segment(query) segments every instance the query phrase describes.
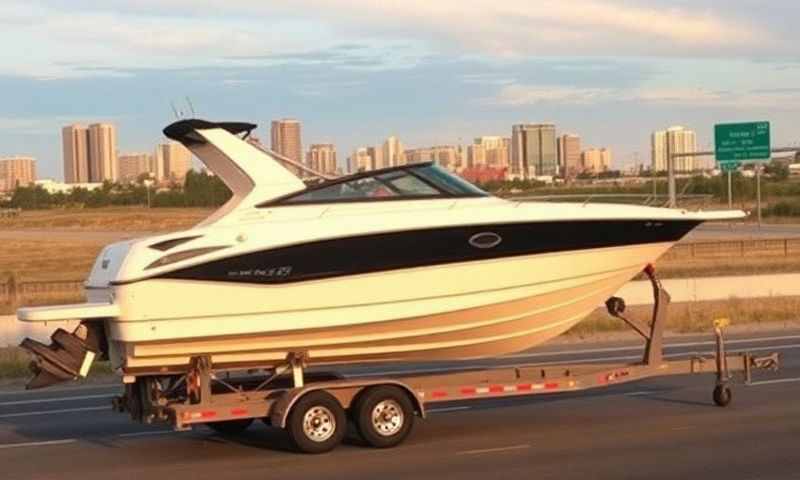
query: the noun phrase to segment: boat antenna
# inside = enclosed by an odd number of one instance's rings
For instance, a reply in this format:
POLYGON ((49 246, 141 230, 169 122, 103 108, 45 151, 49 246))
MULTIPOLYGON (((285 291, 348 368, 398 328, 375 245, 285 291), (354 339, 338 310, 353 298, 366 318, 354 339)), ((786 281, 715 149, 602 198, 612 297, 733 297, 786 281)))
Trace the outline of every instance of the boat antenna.
POLYGON ((307 166, 300 162, 298 162, 283 155, 277 153, 272 150, 268 149, 259 143, 257 142, 248 142, 253 146, 259 150, 275 158, 284 164, 288 164, 300 170, 310 174, 313 176, 321 178, 325 180, 332 180, 338 178, 338 176, 334 176, 328 175, 307 166))
POLYGON ((172 110, 176 120, 180 120, 181 118, 181 117, 178 111, 175 106, 174 102, 171 101, 170 104, 172 110))
POLYGON ((193 105, 191 101, 190 97, 186 96, 186 101, 191 112, 193 118, 196 118, 195 109, 194 111, 193 105))

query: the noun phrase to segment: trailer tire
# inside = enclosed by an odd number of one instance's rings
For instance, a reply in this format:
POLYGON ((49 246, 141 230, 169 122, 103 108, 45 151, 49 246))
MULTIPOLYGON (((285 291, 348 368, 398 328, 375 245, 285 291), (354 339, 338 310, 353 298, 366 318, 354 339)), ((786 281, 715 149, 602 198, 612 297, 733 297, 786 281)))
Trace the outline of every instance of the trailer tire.
POLYGON ((326 391, 316 390, 307 393, 300 398, 290 411, 287 420, 286 429, 293 444, 300 452, 316 454, 328 452, 337 446, 345 437, 347 421, 344 410, 336 398, 326 391))
POLYGON ((412 429, 415 416, 414 407, 407 393, 397 386, 382 385, 368 388, 359 396, 353 408, 352 415, 361 437, 371 446, 377 448, 389 448, 398 445, 408 436, 412 429))
POLYGON ((247 419, 240 419, 214 422, 210 422, 206 424, 209 428, 222 435, 235 435, 244 432, 253 422, 252 417, 247 419))
POLYGON ((724 407, 728 406, 732 399, 732 391, 729 385, 722 384, 716 386, 713 392, 713 398, 714 402, 717 406, 724 407))

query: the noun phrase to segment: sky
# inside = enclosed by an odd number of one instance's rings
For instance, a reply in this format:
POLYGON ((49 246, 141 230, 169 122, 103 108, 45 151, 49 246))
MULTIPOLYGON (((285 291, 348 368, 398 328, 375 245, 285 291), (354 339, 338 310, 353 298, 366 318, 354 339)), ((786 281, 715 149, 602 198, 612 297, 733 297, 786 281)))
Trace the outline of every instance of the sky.
POLYGON ((650 160, 649 134, 675 124, 697 130, 700 149, 712 148, 714 123, 756 120, 771 120, 774 147, 800 144, 800 45, 795 34, 800 5, 796 0, 400 0, 255 0, 220 1, 202 0, 23 0, 0 0, 0 155, 33 155, 38 161, 39 177, 63 178, 60 128, 68 123, 106 121, 116 125, 120 152, 150 151, 163 139, 161 129, 176 118, 171 104, 190 117, 189 98, 197 117, 213 120, 249 121, 260 125, 255 134, 268 141, 270 120, 289 116, 303 121, 303 144, 334 142, 341 162, 356 146, 380 144, 388 135, 398 135, 407 147, 471 142, 476 135, 510 135, 512 123, 554 122, 559 133, 579 133, 584 147, 611 147, 616 168, 650 160))

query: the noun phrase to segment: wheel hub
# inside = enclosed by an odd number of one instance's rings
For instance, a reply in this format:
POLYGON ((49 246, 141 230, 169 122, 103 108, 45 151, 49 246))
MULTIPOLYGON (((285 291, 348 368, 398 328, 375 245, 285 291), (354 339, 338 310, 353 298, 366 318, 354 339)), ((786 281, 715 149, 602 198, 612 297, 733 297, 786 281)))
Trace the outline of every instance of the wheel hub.
POLYGON ((308 410, 304 416, 303 423, 303 429, 306 436, 310 439, 316 442, 323 442, 329 439, 334 433, 336 429, 336 421, 332 412, 327 408, 323 406, 316 406, 308 410))
POLYGON ((397 434, 402 428, 404 424, 404 415, 401 406, 393 400, 388 399, 380 402, 374 407, 371 415, 374 429, 377 433, 383 436, 391 436, 397 434))

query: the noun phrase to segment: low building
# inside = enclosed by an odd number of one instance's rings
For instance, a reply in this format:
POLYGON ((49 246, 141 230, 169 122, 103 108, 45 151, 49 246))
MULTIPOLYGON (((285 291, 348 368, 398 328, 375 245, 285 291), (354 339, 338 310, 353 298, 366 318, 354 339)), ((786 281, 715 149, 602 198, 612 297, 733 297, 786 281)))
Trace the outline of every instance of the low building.
POLYGON ((51 194, 62 193, 66 194, 71 192, 74 188, 80 188, 88 190, 94 190, 103 186, 103 183, 66 183, 60 182, 50 179, 42 179, 34 182, 34 184, 41 187, 51 194))

